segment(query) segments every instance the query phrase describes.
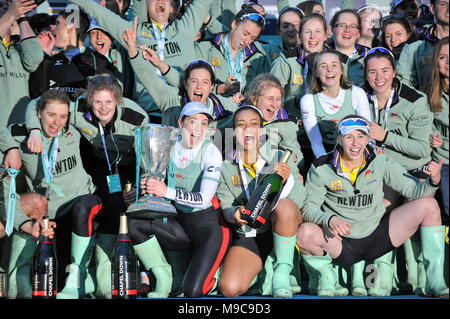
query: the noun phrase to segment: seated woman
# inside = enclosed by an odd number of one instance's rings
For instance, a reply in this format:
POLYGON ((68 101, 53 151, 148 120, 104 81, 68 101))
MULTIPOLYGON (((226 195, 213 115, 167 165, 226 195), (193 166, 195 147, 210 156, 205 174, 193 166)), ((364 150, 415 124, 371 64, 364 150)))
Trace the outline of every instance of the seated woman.
MULTIPOLYGON (((222 157, 219 151, 206 136, 211 116, 205 106, 198 102, 189 102, 183 108, 178 121, 179 126, 182 130, 181 137, 175 144, 172 157, 168 165, 167 184, 163 181, 151 178, 145 178, 141 182, 143 192, 162 197, 172 200, 178 213, 175 217, 169 217, 171 224, 178 224, 177 229, 178 234, 171 237, 157 237, 163 247, 179 251, 189 249, 190 254, 186 268, 174 269, 173 276, 183 277, 182 290, 186 297, 201 297, 212 290, 216 282, 214 277, 228 248, 231 238, 229 229, 225 227, 221 217, 219 206, 214 204, 215 194, 219 181, 222 164, 222 157)), ((153 246, 155 226, 153 221, 130 219, 129 224, 130 235, 137 255, 147 269, 161 271, 165 268, 167 273, 166 282, 158 282, 157 290, 162 298, 163 292, 161 286, 166 288, 166 298, 170 291, 172 278, 169 273, 170 267, 163 258, 155 258, 153 246)), ((159 228, 165 228, 160 223, 159 228)))
MULTIPOLYGON (((111 256, 118 230, 120 213, 126 210, 122 191, 127 183, 135 180, 135 153, 134 149, 135 137, 135 129, 148 123, 148 116, 142 108, 131 100, 122 97, 122 90, 117 80, 109 74, 101 74, 90 78, 86 94, 71 104, 71 111, 70 124, 76 127, 84 138, 81 141, 83 163, 87 172, 91 175, 94 183, 97 187, 97 194, 102 200, 104 213, 99 222, 99 227, 96 237, 97 244, 96 249, 96 265, 98 281, 98 285, 96 293, 99 297, 109 298, 111 294, 110 283, 110 264, 111 256)), ((33 132, 37 130, 35 100, 29 104, 26 115, 27 123, 27 128, 33 132)), ((42 152, 42 140, 39 134, 32 134, 28 140, 30 150, 37 153, 42 152)))
POLYGON ((341 61, 339 52, 332 50, 328 50, 320 53, 316 55, 313 67, 313 72, 314 76, 311 84, 310 93, 305 95, 300 102, 300 108, 302 116, 302 121, 311 144, 314 155, 317 158, 332 150, 336 146, 337 130, 337 123, 347 115, 353 114, 357 114, 370 119, 370 114, 369 105, 364 90, 347 82, 347 81, 341 61))
POLYGON ((303 208, 303 217, 306 222, 299 227, 297 240, 306 268, 319 273, 319 277, 317 294, 324 296, 333 296, 335 292, 334 284, 336 280, 332 270, 332 263, 346 267, 363 260, 373 260, 398 247, 420 229, 426 276, 426 294, 430 296, 448 296, 449 291, 443 276, 444 266, 445 228, 441 224, 440 210, 436 200, 427 196, 438 189, 440 181, 440 174, 442 163, 431 162, 426 172, 429 177, 423 183, 414 178, 398 163, 384 154, 376 154, 375 150, 369 145, 370 123, 361 117, 349 116, 339 122, 338 144, 335 150, 317 159, 310 169, 306 183, 307 199, 303 208), (384 182, 412 200, 396 208, 389 214, 385 214, 386 209, 383 200, 383 186, 384 182))
MULTIPOLYGON (((95 242, 94 235, 98 226, 98 221, 102 211, 102 203, 99 197, 93 193, 97 190, 91 178, 83 168, 80 151, 80 133, 72 125, 68 124, 70 99, 67 94, 57 89, 50 89, 41 96, 38 102, 37 115, 39 119, 39 131, 35 131, 29 134, 39 135, 44 143, 42 154, 37 154, 27 149, 28 130, 25 126, 16 124, 10 127, 10 132, 20 146, 21 157, 28 191, 41 195, 39 201, 44 201, 48 208, 47 215, 53 222, 52 227, 58 225, 61 231, 68 229, 71 233, 71 243, 70 254, 71 258, 70 271, 64 289, 56 295, 59 299, 71 299, 82 298, 86 294, 93 293, 95 288, 94 283, 87 270, 95 242)), ((9 281, 20 280, 19 287, 22 283, 26 287, 27 283, 18 278, 23 269, 18 269, 27 265, 31 267, 33 253, 36 242, 31 241, 21 234, 13 243, 14 258, 9 259, 9 272, 18 277, 10 276, 9 281), (16 259, 20 256, 27 256, 26 260, 16 259)), ((16 229, 29 234, 36 231, 36 220, 31 220, 28 215, 26 206, 21 204, 16 206, 16 212, 14 224, 16 229), (21 212, 21 208, 25 210, 25 214, 21 212)), ((65 265, 60 264, 59 275, 65 275, 65 265)), ((67 247, 67 242, 60 242, 61 248, 67 247)), ((21 201, 25 200, 25 196, 21 196, 21 201)), ((61 239, 67 237, 62 235, 61 239)))
MULTIPOLYGON (((370 137, 375 141, 379 152, 384 152, 403 166, 411 175, 424 180, 427 176, 423 171, 431 160, 431 150, 428 139, 432 129, 432 117, 425 95, 401 82, 396 76, 396 69, 394 56, 388 49, 377 47, 370 50, 367 54, 364 62, 366 81, 364 88, 367 92, 372 118, 370 137)), ((408 268, 408 281, 412 289, 408 288, 409 291, 419 290, 419 287, 423 286, 425 278, 420 279, 421 270, 417 270, 418 256, 414 257, 420 249, 420 243, 416 235, 405 242, 401 249, 405 248, 405 257, 408 268)), ((375 260, 375 265, 379 266, 379 287, 369 289, 369 294, 379 296, 389 295, 392 288, 392 279, 394 267, 391 262, 392 253, 375 260)), ((400 193, 385 185, 384 190, 384 200, 388 212, 403 203, 405 199, 400 193)), ((399 288, 403 290, 404 284, 400 283, 399 288)))
POLYGON ((222 294, 227 297, 236 297, 243 294, 247 291, 262 268, 263 263, 273 247, 276 258, 274 269, 272 285, 272 294, 276 297, 292 297, 292 290, 289 275, 293 267, 296 232, 298 227, 302 220, 299 208, 303 205, 304 197, 303 183, 291 174, 291 167, 295 167, 291 159, 286 163, 279 163, 279 157, 282 152, 258 147, 263 124, 263 116, 257 108, 249 105, 243 105, 234 113, 233 120, 236 137, 236 148, 224 161, 217 194, 225 219, 233 225, 232 242, 231 247, 224 261, 219 283, 222 294), (278 200, 263 226, 257 229, 248 226, 242 215, 260 176, 275 172, 282 177, 283 188, 278 200))

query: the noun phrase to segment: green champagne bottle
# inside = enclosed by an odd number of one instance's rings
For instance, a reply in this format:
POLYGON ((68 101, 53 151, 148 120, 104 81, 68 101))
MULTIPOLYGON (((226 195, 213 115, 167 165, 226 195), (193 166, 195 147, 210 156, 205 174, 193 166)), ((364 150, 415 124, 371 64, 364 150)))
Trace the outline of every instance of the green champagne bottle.
MULTIPOLYGON (((250 227, 259 228, 267 222, 267 218, 277 201, 282 190, 282 177, 274 172, 275 173, 268 174, 261 177, 255 189, 251 195, 249 200, 245 207, 245 213, 242 214, 241 218, 246 221, 250 227)), ((291 151, 285 151, 279 162, 287 163, 288 160, 291 154, 291 151)))

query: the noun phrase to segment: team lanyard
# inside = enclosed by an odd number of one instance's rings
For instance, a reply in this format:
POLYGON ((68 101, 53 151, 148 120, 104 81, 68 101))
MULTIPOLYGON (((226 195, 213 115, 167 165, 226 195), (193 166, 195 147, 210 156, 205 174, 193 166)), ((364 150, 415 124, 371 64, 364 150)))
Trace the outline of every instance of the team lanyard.
MULTIPOLYGON (((246 194, 247 200, 250 200, 250 194, 248 181, 246 176, 245 169, 240 159, 241 157, 239 153, 239 160, 238 164, 242 182, 242 184, 244 188, 246 194)), ((255 186, 257 185, 259 177, 259 172, 260 174, 261 169, 265 164, 266 163, 264 159, 263 159, 258 156, 257 162, 255 168, 255 186)))
MULTIPOLYGON (((156 24, 152 24, 153 29, 155 34, 155 39, 157 40, 158 54, 159 57, 161 61, 164 61, 165 53, 165 39, 166 41, 165 32, 165 28, 160 29, 156 24)), ((158 76, 162 77, 161 72, 157 69, 156 68, 156 72, 158 76)))
MULTIPOLYGON (((392 104, 393 98, 395 93, 395 89, 392 89, 391 95, 390 96, 387 102, 385 107, 384 122, 384 127, 383 127, 387 132, 388 128, 388 124, 387 121, 389 113, 390 108, 392 104)), ((382 111, 378 109, 378 101, 376 95, 373 95, 372 99, 373 99, 375 111, 375 122, 379 124, 381 124, 378 122, 378 118, 379 112, 382 111)))
POLYGON ((52 181, 54 177, 54 170, 56 166, 58 149, 59 143, 59 137, 61 133, 57 136, 53 138, 52 145, 50 150, 50 154, 47 154, 47 148, 44 136, 41 132, 41 136, 43 140, 44 148, 41 154, 43 168, 45 177, 48 187, 45 194, 47 199, 49 198, 52 188, 59 197, 63 197, 65 196, 60 187, 54 184, 51 186, 52 181))
POLYGON ((110 135, 117 152, 117 156, 115 160, 111 163, 109 159, 106 143, 104 131, 102 126, 99 122, 99 129, 103 146, 110 174, 113 174, 112 169, 112 165, 118 160, 119 156, 119 151, 114 139, 111 129, 110 131, 110 135))
MULTIPOLYGON (((247 179, 245 169, 240 159, 242 158, 239 153, 239 160, 238 162, 240 174, 243 186, 246 194, 247 200, 250 200, 250 193, 247 179)), ((258 182, 259 176, 259 174, 265 164, 266 163, 264 159, 263 159, 258 156, 258 158, 255 167, 255 189, 258 182)), ((246 237, 256 237, 256 233, 257 233, 256 229, 253 228, 247 225, 243 225, 243 229, 246 237)))
POLYGON ((233 75, 235 74, 238 81, 242 83, 241 78, 242 80, 242 71, 244 60, 244 58, 243 49, 239 50, 236 56, 236 59, 233 59, 229 43, 229 34, 227 34, 223 40, 222 42, 222 46, 227 61, 228 69, 228 73, 229 75, 233 75))
POLYGON ((111 139, 115 147, 117 154, 117 156, 115 160, 111 163, 109 159, 106 143, 104 131, 102 126, 99 122, 99 129, 103 146, 107 162, 108 168, 110 173, 111 174, 106 176, 108 188, 110 194, 115 193, 122 191, 120 177, 118 173, 114 174, 113 175, 112 169, 112 165, 118 161, 119 157, 119 150, 115 142, 112 132, 110 128, 110 133, 111 139))
POLYGON ((8 236, 10 236, 13 230, 14 220, 15 216, 16 198, 16 186, 15 179, 19 172, 19 170, 18 169, 8 168, 6 170, 8 174, 11 178, 10 183, 9 197, 8 204, 8 208, 6 220, 5 231, 8 236))

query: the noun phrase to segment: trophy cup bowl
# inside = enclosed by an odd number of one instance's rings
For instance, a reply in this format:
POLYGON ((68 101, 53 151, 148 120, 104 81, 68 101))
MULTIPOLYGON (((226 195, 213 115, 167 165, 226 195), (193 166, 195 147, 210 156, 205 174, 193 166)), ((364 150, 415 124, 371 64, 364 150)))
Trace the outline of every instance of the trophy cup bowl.
MULTIPOLYGON (((141 138, 138 146, 141 154, 139 162, 142 164, 146 172, 143 176, 147 176, 150 178, 158 178, 162 179, 165 177, 164 172, 171 158, 173 148, 178 135, 178 130, 172 127, 156 124, 148 124, 139 128, 141 138)), ((166 217, 170 215, 176 215, 176 210, 174 206, 164 198, 150 194, 146 194, 140 198, 137 202, 129 206, 127 213, 131 216, 140 219, 156 219, 166 217)))

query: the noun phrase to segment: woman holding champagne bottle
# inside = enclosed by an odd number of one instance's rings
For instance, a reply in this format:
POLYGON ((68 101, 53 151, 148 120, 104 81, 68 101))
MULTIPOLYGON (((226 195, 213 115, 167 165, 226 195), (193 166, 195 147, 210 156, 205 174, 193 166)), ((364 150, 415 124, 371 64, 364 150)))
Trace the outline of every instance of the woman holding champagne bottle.
POLYGON ((263 125, 263 116, 257 108, 249 105, 239 107, 233 117, 233 125, 236 137, 236 148, 224 162, 217 194, 226 220, 232 224, 234 228, 231 247, 225 259, 220 280, 220 288, 225 297, 236 297, 245 293, 253 283, 262 268, 262 264, 273 246, 276 258, 274 265, 273 284, 272 292, 275 297, 292 297, 289 275, 292 269, 296 237, 296 231, 302 220, 299 207, 302 207, 305 192, 299 179, 291 174, 291 167, 296 167, 291 158, 287 163, 279 162, 279 156, 283 153, 268 147, 260 147, 259 142, 263 125), (258 229, 249 227, 245 219, 247 205, 255 189, 259 178, 264 179, 264 174, 269 174, 274 172, 282 178, 282 192, 276 196, 277 203, 267 203, 274 207, 266 222, 258 229))
MULTIPOLYGON (((70 273, 76 273, 78 276, 70 275, 63 290, 58 294, 56 298, 79 298, 90 292, 94 292, 94 283, 87 270, 90 259, 90 253, 94 245, 95 221, 102 207, 100 198, 94 194, 95 188, 91 178, 84 169, 82 164, 79 146, 80 142, 80 134, 72 125, 68 125, 70 100, 67 94, 57 89, 50 89, 41 96, 38 103, 39 132, 31 133, 40 135, 44 143, 43 153, 39 154, 29 151, 27 147, 28 131, 24 125, 15 124, 10 127, 10 131, 19 146, 27 187, 30 192, 38 194, 42 205, 47 205, 47 215, 52 221, 50 227, 65 225, 70 225, 72 242, 70 273)), ((14 224, 15 229, 23 231, 12 239, 12 253, 9 262, 10 283, 18 282, 17 289, 28 287, 25 292, 17 291, 17 297, 31 297, 30 276, 22 276, 24 269, 31 266, 36 241, 23 233, 31 234, 37 237, 35 233, 37 227, 35 221, 28 217, 28 208, 33 203, 27 205, 17 205, 14 224)))

